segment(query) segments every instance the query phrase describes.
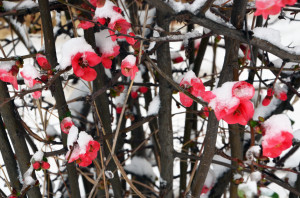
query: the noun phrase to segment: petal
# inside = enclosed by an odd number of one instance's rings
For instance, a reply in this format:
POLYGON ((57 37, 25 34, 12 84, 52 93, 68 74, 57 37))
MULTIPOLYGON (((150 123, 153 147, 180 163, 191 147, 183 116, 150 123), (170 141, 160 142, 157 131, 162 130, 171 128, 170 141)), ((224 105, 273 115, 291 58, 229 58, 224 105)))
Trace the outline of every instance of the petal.
POLYGON ((87 68, 84 68, 84 75, 81 76, 82 79, 87 81, 91 81, 95 80, 97 76, 97 72, 93 69, 89 67, 85 67, 87 68))
POLYGON ((71 62, 73 69, 74 74, 79 77, 81 77, 84 73, 84 71, 79 64, 79 60, 82 56, 84 54, 80 53, 77 53, 76 55, 72 57, 71 62))
POLYGON ((5 82, 11 83, 16 90, 18 90, 17 77, 12 75, 11 73, 6 71, 7 70, 0 69, 0 80, 4 81, 5 82))
POLYGON ((103 66, 108 69, 111 69, 112 61, 111 59, 107 58, 103 58, 102 61, 103 66))
POLYGON ((235 124, 237 123, 243 125, 247 125, 248 121, 253 117, 254 112, 254 108, 252 102, 248 101, 241 101, 241 102, 237 109, 233 112, 223 117, 223 120, 227 122, 229 124, 235 124))
POLYGON ((186 107, 190 107, 192 105, 193 101, 191 98, 184 94, 185 93, 180 92, 179 94, 180 98, 180 100, 183 106, 184 105, 186 107))
POLYGON ((94 66, 98 65, 101 61, 101 57, 99 57, 96 53, 92 52, 85 52, 85 58, 88 62, 89 66, 93 67, 94 66))

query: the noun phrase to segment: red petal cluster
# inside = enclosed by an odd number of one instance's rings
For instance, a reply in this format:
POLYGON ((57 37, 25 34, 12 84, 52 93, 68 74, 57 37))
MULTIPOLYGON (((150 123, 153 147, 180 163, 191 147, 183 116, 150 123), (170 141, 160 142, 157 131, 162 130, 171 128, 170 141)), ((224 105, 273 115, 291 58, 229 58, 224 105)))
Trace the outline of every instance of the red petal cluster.
POLYGON ((274 15, 278 14, 281 10, 281 8, 286 6, 287 5, 293 5, 298 1, 296 0, 256 0, 256 9, 255 16, 257 16, 262 15, 266 20, 268 17, 268 15, 274 15))

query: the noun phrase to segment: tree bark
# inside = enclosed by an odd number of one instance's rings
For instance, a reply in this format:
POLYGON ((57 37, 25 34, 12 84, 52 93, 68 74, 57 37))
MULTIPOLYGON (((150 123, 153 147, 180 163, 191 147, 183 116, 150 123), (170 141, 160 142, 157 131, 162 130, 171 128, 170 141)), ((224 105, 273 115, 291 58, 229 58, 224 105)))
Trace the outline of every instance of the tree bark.
MULTIPOLYGON (((44 37, 45 53, 48 60, 50 64, 53 69, 57 66, 57 60, 56 53, 54 36, 53 31, 53 27, 50 13, 49 4, 49 0, 38 0, 39 4, 41 15, 44 37)), ((68 108, 60 79, 58 77, 54 82, 50 89, 56 101, 56 107, 58 111, 59 118, 62 119, 70 112, 68 108)), ((80 196, 78 181, 78 177, 74 161, 73 163, 67 163, 67 170, 69 179, 71 194, 75 198, 79 198, 80 196)), ((61 133, 63 144, 66 148, 67 144, 67 134, 61 133)))
MULTIPOLYGON (((161 149, 160 157, 161 161, 161 178, 166 182, 161 182, 161 188, 160 195, 166 198, 173 198, 173 136, 171 115, 172 93, 172 87, 163 77, 159 76, 159 94, 161 105, 159 112, 159 131, 158 136, 161 149)), ((160 69, 168 76, 172 78, 172 71, 170 53, 169 43, 164 43, 160 45, 157 51, 157 64, 160 69)), ((166 14, 165 16, 163 12, 159 11, 157 13, 157 22, 158 26, 162 28, 166 31, 169 31, 169 23, 166 19, 166 14)))

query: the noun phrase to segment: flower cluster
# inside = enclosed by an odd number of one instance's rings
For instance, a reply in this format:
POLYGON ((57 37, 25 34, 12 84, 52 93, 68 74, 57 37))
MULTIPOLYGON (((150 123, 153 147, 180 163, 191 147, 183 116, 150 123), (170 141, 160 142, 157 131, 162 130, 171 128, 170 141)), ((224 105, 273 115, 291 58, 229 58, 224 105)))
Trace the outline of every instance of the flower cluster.
POLYGON ((291 147, 292 145, 293 133, 291 125, 291 122, 287 116, 283 114, 278 114, 280 115, 274 115, 267 120, 262 124, 263 132, 262 144, 263 152, 263 156, 274 158, 279 156, 282 152, 283 151, 291 147))
POLYGON ((50 168, 50 163, 49 165, 48 161, 46 157, 44 157, 44 153, 41 151, 37 151, 33 156, 31 160, 31 163, 34 170, 38 171, 42 169, 46 170, 50 168))
MULTIPOLYGON (((202 97, 203 100, 207 102, 208 102, 213 98, 215 97, 213 93, 209 91, 205 91, 205 88, 200 78, 197 78, 194 72, 192 71, 190 71, 186 73, 180 83, 180 86, 185 89, 189 92, 196 97, 202 97)), ((180 93, 180 100, 183 105, 187 107, 189 107, 192 105, 193 101, 190 97, 181 92, 180 93)))
POLYGON ((97 153, 100 148, 100 144, 97 141, 93 140, 92 136, 83 131, 81 131, 78 135, 78 129, 77 127, 73 125, 69 131, 67 144, 69 148, 69 150, 66 155, 66 158, 68 161, 70 163, 74 161, 80 166, 81 166, 85 167, 90 165, 95 158, 97 157, 97 153))
POLYGON ((225 83, 220 87, 212 91, 216 97, 210 100, 209 106, 213 109, 218 120, 222 119, 229 124, 235 124, 237 123, 242 125, 246 125, 253 116, 254 112, 254 108, 252 103, 250 100, 253 96, 255 92, 253 85, 243 81, 238 82, 229 82, 225 83))
POLYGON ((270 103, 274 95, 275 95, 275 97, 283 101, 287 100, 287 91, 283 86, 282 88, 279 84, 275 84, 274 89, 272 88, 268 88, 266 97, 263 99, 262 104, 264 106, 268 106, 270 103))
POLYGON ((296 0, 256 0, 256 9, 255 16, 257 16, 262 15, 264 19, 267 19, 268 17, 268 15, 274 15, 278 14, 281 10, 281 8, 286 6, 287 5, 293 5, 298 1, 296 0))

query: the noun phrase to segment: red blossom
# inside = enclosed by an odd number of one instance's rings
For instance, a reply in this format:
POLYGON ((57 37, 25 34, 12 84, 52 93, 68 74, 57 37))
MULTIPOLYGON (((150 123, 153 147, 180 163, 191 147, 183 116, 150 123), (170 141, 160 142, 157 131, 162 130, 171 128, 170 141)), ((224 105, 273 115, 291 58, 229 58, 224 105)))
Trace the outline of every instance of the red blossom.
POLYGON ((135 78, 136 72, 138 72, 139 71, 137 66, 136 65, 136 57, 132 55, 128 55, 125 59, 122 60, 121 67, 121 71, 123 75, 127 77, 131 77, 131 81, 132 80, 135 78))
POLYGON ((104 25, 106 23, 106 19, 104 18, 97 18, 97 21, 102 25, 104 25))
POLYGON ((35 170, 36 170, 40 169, 41 165, 41 163, 39 162, 34 162, 32 165, 35 170))
POLYGON ((65 117, 60 124, 61 129, 64 133, 68 134, 70 129, 74 124, 71 118, 69 117, 65 117))
POLYGON ((264 106, 268 106, 270 103, 272 99, 272 97, 268 96, 267 96, 263 99, 262 104, 264 106))
POLYGON ((131 93, 131 97, 134 99, 136 99, 138 97, 138 93, 136 91, 132 91, 131 93))
POLYGON ((41 168, 45 170, 49 169, 50 168, 50 164, 47 162, 43 161, 41 165, 41 168))
POLYGON ((77 28, 81 28, 85 30, 91 28, 95 26, 95 24, 89 21, 85 21, 84 20, 80 21, 80 22, 77 27, 77 28))
POLYGON ((96 53, 87 51, 88 52, 81 53, 77 53, 77 54, 73 56, 71 60, 73 69, 75 75, 87 81, 92 81, 96 79, 97 74, 95 70, 91 68, 95 66, 101 62, 101 57, 99 57, 96 53))
POLYGON ((41 68, 45 70, 46 70, 46 71, 51 69, 51 66, 46 57, 47 56, 45 56, 41 54, 37 54, 36 56, 36 60, 41 68))
POLYGON ((74 161, 80 166, 81 166, 85 167, 90 165, 95 158, 97 157, 97 153, 100 148, 100 144, 96 141, 92 140, 93 141, 88 141, 90 142, 86 145, 85 152, 83 153, 81 153, 81 149, 78 145, 75 147, 71 157, 70 156, 69 163, 70 163, 74 161))
POLYGON ((264 19, 267 19, 268 17, 268 15, 274 15, 278 14, 281 10, 282 5, 280 4, 280 0, 256 0, 256 12, 253 14, 256 16, 262 15, 264 19))
POLYGON ((241 100, 239 105, 238 106, 232 113, 228 114, 222 118, 225 121, 229 124, 235 124, 237 123, 243 125, 247 125, 247 122, 253 117, 254 113, 254 108, 252 102, 248 100, 241 100))
MULTIPOLYGON (((187 90, 189 92, 196 97, 201 97, 204 99, 202 100, 208 101, 216 96, 209 91, 205 91, 205 88, 201 80, 202 79, 197 78, 193 72, 193 74, 191 73, 192 71, 189 72, 185 74, 193 77, 187 79, 183 78, 180 83, 180 86, 187 90)), ((180 100, 183 105, 187 107, 189 107, 192 105, 193 101, 190 97, 181 92, 179 93, 180 97, 180 100)))
POLYGON ((148 88, 144 86, 143 86, 139 88, 139 91, 144 94, 145 93, 148 91, 148 88))
POLYGON ((183 57, 182 56, 178 56, 180 57, 177 57, 173 59, 172 60, 173 63, 179 63, 184 61, 183 57))
POLYGON ((121 106, 117 106, 116 108, 116 112, 117 114, 121 114, 122 110, 123 107, 121 106))
MULTIPOLYGON (((111 37, 112 41, 115 41, 117 38, 117 36, 116 36, 114 31, 119 31, 118 32, 123 34, 127 34, 128 29, 131 27, 131 24, 126 21, 127 20, 123 18, 119 18, 115 20, 110 22, 108 25, 109 30, 111 37), (113 30, 112 32, 111 30, 112 30, 113 30)), ((124 36, 120 36, 119 38, 124 38, 124 36)))
POLYGON ((115 6, 113 6, 113 10, 116 11, 116 12, 121 14, 122 12, 122 11, 119 7, 115 6))
POLYGON ((263 156, 274 158, 278 157, 282 152, 283 151, 291 147, 292 143, 293 136, 290 132, 284 131, 280 132, 282 133, 278 133, 273 136, 272 137, 267 139, 262 142, 263 152, 263 156))
POLYGON ((112 62, 112 58, 113 59, 118 55, 119 55, 120 46, 116 45, 118 46, 116 46, 113 48, 113 52, 111 53, 107 53, 103 52, 101 57, 102 59, 102 64, 105 68, 110 69, 111 69, 112 62))
MULTIPOLYGON (((21 75, 24 79, 26 85, 30 88, 37 88, 41 87, 41 85, 42 83, 34 78, 34 76, 32 76, 28 75, 28 72, 24 72, 24 70, 20 72, 21 75)), ((41 91, 34 91, 36 92, 32 93, 33 98, 38 99, 39 99, 42 93, 41 91)), ((35 69, 33 66, 32 69, 35 69)))
MULTIPOLYGON (((134 38, 126 36, 127 37, 125 37, 127 42, 131 45, 134 45, 135 44, 137 40, 134 39, 134 38)), ((129 35, 132 36, 137 36, 132 32, 130 32, 129 35)))
POLYGON ((16 90, 18 90, 17 75, 17 74, 19 70, 19 69, 16 65, 12 66, 11 70, 7 71, 3 69, 0 69, 0 80, 4 81, 5 82, 11 83, 16 90))

